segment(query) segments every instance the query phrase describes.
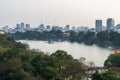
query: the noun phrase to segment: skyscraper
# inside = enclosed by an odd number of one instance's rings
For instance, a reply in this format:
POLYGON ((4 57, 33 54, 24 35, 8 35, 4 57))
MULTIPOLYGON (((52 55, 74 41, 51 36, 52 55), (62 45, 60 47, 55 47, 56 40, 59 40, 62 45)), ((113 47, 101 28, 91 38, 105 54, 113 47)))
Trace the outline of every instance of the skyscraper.
POLYGON ((30 29, 30 24, 26 24, 26 29, 30 29))
POLYGON ((110 18, 108 18, 106 24, 107 29, 110 30, 113 26, 114 28, 114 19, 110 18))
POLYGON ((96 32, 98 32, 102 31, 102 20, 96 20, 95 22, 96 32))
POLYGON ((24 29, 24 25, 25 26, 23 22, 21 24, 21 29, 24 29))
POLYGON ((20 29, 21 28, 20 24, 16 24, 16 29, 20 29))

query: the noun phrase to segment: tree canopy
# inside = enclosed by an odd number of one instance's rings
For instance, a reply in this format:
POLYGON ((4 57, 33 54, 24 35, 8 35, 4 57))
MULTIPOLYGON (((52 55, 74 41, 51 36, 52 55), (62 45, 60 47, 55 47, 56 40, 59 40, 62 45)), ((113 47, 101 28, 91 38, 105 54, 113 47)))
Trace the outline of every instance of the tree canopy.
POLYGON ((80 62, 78 61, 80 60, 75 59, 69 54, 66 52, 62 50, 58 50, 50 55, 46 54, 46 53, 35 50, 30 50, 27 44, 22 44, 19 42, 14 42, 16 41, 12 38, 6 35, 0 35, 0 80, 63 80, 67 78, 69 78, 71 80, 79 80, 85 77, 86 73, 85 72, 85 67, 86 65, 80 62))

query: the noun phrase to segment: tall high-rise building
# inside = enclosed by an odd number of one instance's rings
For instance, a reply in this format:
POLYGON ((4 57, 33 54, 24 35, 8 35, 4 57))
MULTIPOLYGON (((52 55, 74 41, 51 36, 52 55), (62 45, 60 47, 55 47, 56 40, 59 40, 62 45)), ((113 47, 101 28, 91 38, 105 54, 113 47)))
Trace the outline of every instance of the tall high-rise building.
POLYGON ((21 29, 24 29, 25 24, 22 22, 21 25, 21 29))
POLYGON ((102 20, 96 20, 95 22, 96 32, 98 32, 102 31, 102 20))
POLYGON ((26 29, 30 29, 30 24, 26 24, 26 29))
POLYGON ((114 28, 114 23, 115 23, 113 18, 108 18, 106 24, 107 29, 110 30, 113 26, 114 28))
POLYGON ((16 24, 16 29, 20 29, 21 28, 20 24, 16 24))

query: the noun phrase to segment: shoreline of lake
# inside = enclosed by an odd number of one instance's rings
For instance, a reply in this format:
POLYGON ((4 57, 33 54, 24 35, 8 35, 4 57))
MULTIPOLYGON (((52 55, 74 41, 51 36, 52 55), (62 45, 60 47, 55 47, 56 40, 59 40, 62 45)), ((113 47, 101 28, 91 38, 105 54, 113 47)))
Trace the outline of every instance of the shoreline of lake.
POLYGON ((73 56, 74 58, 79 59, 81 57, 85 57, 86 59, 86 63, 87 61, 91 61, 95 62, 96 66, 103 66, 103 64, 105 60, 109 55, 109 54, 113 53, 113 50, 108 49, 99 47, 94 45, 95 46, 90 46, 83 44, 78 44, 77 42, 71 43, 66 41, 64 42, 54 42, 54 44, 48 44, 48 43, 47 41, 31 40, 18 40, 23 43, 27 43, 29 45, 30 49, 39 49, 39 50, 47 53, 48 51, 50 54, 53 53, 58 50, 64 50, 73 56))

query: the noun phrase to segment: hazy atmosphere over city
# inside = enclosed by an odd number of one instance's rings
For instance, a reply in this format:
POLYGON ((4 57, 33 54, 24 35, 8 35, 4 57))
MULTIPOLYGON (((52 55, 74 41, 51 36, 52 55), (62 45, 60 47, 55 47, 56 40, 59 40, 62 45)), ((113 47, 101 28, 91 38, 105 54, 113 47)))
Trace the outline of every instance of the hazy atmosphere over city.
POLYGON ((15 24, 21 22, 30 23, 31 25, 31 27, 35 27, 41 23, 42 22, 46 24, 52 25, 56 24, 57 25, 63 26, 67 24, 71 25, 72 26, 78 26, 82 25, 92 27, 96 26, 94 24, 96 19, 102 19, 103 21, 103 25, 105 25, 105 22, 107 18, 111 18, 115 19, 115 24, 120 23, 120 9, 119 11, 120 5, 120 0, 0 0, 0 26, 2 27, 6 25, 15 26, 15 24))
POLYGON ((120 0, 0 0, 0 80, 120 80, 120 9, 120 0))

